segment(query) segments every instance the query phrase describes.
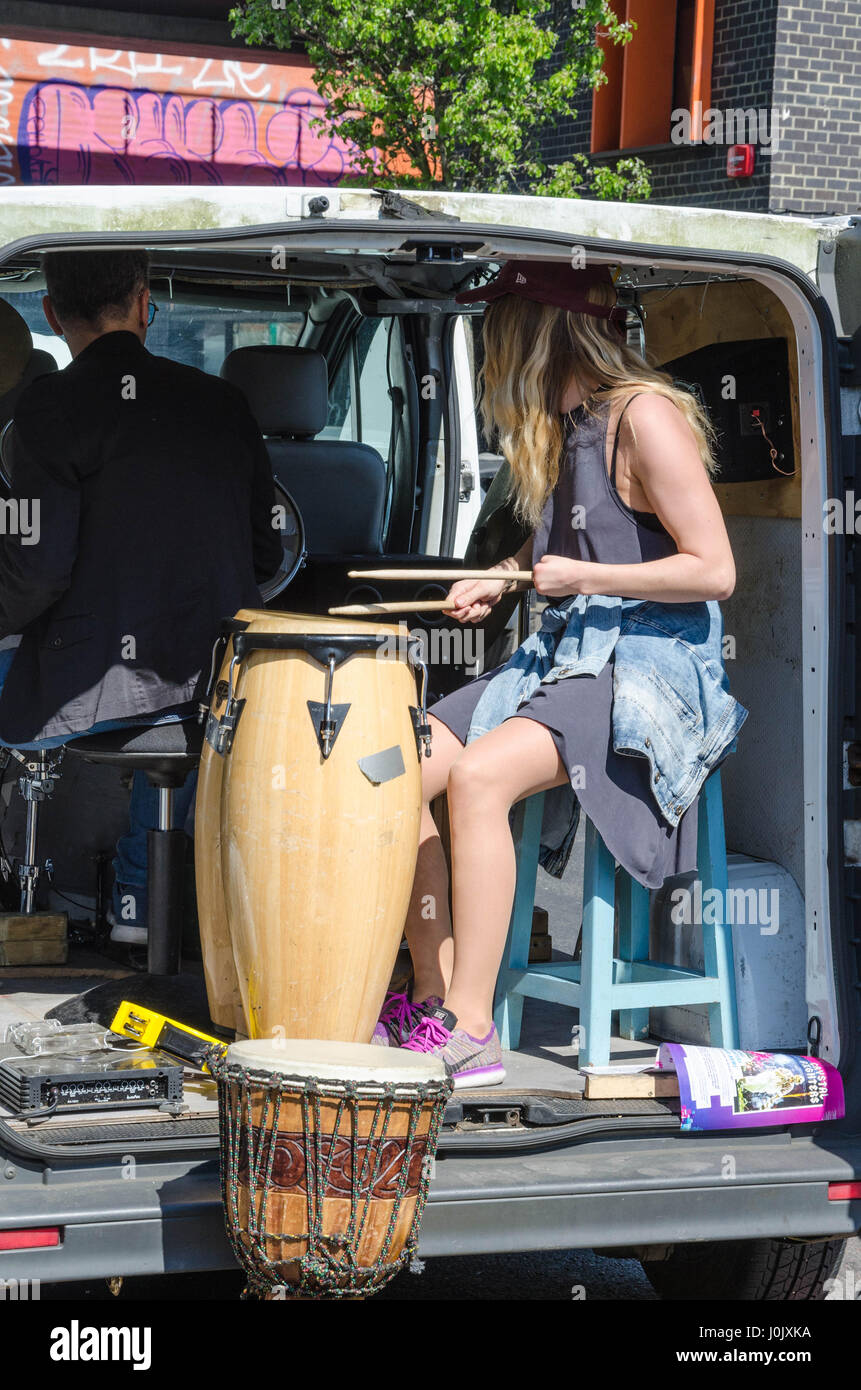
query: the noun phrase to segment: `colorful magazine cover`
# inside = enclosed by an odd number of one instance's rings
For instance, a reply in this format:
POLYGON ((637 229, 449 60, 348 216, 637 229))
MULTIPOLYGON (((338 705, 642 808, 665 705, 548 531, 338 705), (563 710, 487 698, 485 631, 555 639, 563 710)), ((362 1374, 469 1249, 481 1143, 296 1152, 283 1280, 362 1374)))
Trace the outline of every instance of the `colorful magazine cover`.
POLYGON ((659 1047, 657 1067, 678 1073, 682 1129, 705 1130, 809 1123, 841 1117, 845 1112, 842 1080, 834 1066, 811 1056, 732 1050, 667 1043, 659 1047))

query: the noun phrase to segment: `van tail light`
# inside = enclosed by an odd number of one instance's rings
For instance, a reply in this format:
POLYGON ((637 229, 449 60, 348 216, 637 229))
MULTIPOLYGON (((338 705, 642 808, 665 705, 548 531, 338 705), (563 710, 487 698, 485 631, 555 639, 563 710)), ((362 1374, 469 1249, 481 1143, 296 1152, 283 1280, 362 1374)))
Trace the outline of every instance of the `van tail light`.
POLYGON ((851 1200, 861 1198, 861 1180, 852 1182, 833 1182, 828 1184, 828 1200, 840 1201, 851 1200))
POLYGON ((9 1251, 60 1246, 60 1227, 46 1227, 0 1231, 0 1251, 9 1251))

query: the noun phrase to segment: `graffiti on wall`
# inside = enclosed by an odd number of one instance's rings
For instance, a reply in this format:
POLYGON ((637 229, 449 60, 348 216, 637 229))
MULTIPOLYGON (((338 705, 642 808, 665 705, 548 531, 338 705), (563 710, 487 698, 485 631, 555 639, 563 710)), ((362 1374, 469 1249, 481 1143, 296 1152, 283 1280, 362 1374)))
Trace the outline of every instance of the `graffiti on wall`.
POLYGON ((0 184, 198 184, 334 185, 351 171, 350 146, 311 128, 309 118, 323 111, 323 100, 312 84, 309 60, 292 54, 285 62, 243 62, 234 58, 145 53, 0 38, 0 184))

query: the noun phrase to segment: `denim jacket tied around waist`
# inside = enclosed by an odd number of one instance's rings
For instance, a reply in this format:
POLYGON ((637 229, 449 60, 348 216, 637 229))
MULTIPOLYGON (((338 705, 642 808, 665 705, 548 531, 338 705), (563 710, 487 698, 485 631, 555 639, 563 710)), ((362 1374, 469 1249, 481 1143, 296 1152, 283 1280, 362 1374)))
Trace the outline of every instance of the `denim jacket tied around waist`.
MULTIPOLYGON (((612 727, 614 751, 646 757, 651 767, 650 787, 663 818, 674 827, 694 800, 707 777, 732 746, 748 712, 730 695, 722 657, 722 618, 718 602, 669 603, 598 595, 577 595, 545 607, 540 629, 529 637, 489 683, 473 711, 467 742, 498 726, 531 696, 538 685, 576 676, 597 675, 612 656, 614 661, 612 727)), ((568 830, 566 850, 570 848, 577 810, 571 786, 553 790, 566 793, 568 830)), ((551 873, 559 869, 551 854, 541 859, 551 873)))

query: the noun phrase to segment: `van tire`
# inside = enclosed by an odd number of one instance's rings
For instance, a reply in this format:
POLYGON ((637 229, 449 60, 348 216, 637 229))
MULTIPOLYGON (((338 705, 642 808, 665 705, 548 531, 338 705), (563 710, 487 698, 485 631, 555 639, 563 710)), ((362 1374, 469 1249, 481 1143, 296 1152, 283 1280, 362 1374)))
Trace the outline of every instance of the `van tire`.
POLYGON ((847 1241, 839 1239, 808 1243, 777 1239, 761 1239, 752 1241, 696 1242, 677 1245, 667 1261, 643 1262, 643 1268, 653 1288, 663 1301, 823 1301, 828 1291, 825 1287, 842 1259, 847 1241))

